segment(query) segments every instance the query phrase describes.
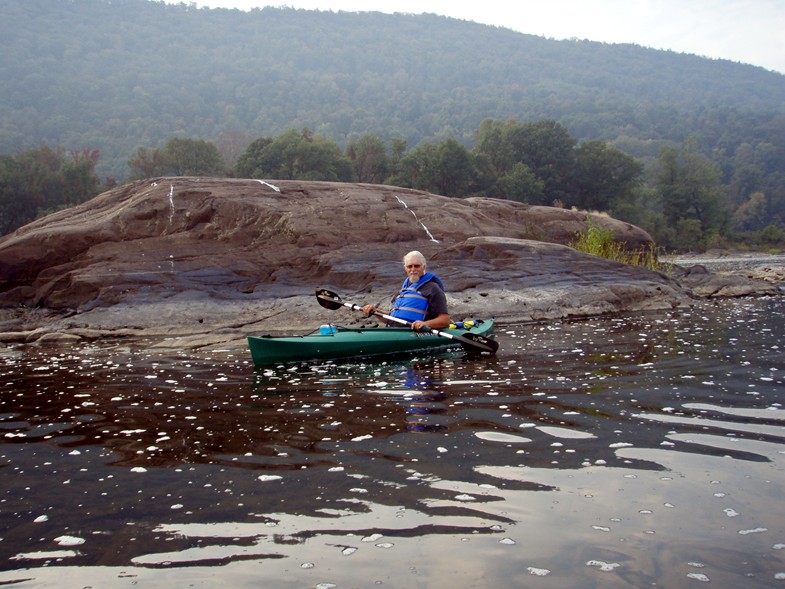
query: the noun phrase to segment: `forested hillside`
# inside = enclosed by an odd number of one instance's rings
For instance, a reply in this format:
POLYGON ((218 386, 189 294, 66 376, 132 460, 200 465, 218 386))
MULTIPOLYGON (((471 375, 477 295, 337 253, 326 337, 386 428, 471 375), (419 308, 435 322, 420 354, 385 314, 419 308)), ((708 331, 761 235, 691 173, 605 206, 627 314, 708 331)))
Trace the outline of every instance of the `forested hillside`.
POLYGON ((123 183, 133 171, 128 164, 143 149, 161 149, 173 136, 215 142, 229 169, 252 141, 306 129, 344 149, 362 137, 373 136, 409 149, 451 139, 472 150, 484 120, 557 121, 579 143, 598 139, 638 159, 647 168, 643 179, 654 187, 663 146, 679 154, 701 155, 715 165, 731 211, 746 205, 777 225, 785 221, 785 76, 753 66, 625 45, 612 45, 583 41, 558 41, 434 15, 326 12, 267 8, 247 12, 138 0, 0 0, 0 154, 18 154, 44 145, 74 155, 72 165, 91 158, 102 183, 109 177, 123 183))
POLYGON ((216 140, 221 133, 240 130, 255 138, 305 126, 342 144, 354 135, 398 136, 414 147, 423 139, 453 137, 467 143, 484 118, 531 120, 550 118, 560 121, 579 139, 622 139, 626 146, 643 153, 650 141, 681 141, 696 133, 713 143, 768 123, 771 113, 785 114, 785 76, 744 65, 640 48, 587 42, 556 41, 437 16, 320 12, 269 8, 251 11, 205 9, 140 0, 1 0, 0 75, 2 86, 0 152, 46 144, 74 149, 97 148, 102 152, 98 172, 124 179, 129 172, 125 164, 139 146, 159 146, 174 135, 216 140))

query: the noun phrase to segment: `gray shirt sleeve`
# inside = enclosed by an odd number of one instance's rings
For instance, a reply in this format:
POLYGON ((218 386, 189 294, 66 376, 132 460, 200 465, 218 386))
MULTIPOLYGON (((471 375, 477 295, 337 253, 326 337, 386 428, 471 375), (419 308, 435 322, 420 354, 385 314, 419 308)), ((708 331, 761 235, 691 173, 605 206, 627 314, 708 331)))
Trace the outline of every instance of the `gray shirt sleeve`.
POLYGON ((420 287, 420 291, 428 300, 428 308, 425 319, 428 320, 436 317, 441 314, 449 314, 445 293, 433 280, 420 287))

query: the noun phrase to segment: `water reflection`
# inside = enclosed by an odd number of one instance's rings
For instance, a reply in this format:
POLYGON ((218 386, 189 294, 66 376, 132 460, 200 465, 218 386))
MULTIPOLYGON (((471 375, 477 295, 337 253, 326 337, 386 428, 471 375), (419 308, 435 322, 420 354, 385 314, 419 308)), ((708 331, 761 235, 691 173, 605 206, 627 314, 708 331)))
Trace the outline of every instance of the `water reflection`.
POLYGON ((465 358, 458 352, 406 360, 314 364, 254 369, 245 353, 216 353, 212 357, 166 356, 129 348, 8 349, 3 352, 0 397, 0 523, 0 581, 20 587, 62 586, 209 586, 215 575, 236 586, 314 587, 393 586, 646 586, 686 587, 708 579, 721 586, 780 586, 785 575, 785 526, 777 516, 784 488, 782 300, 746 300, 705 304, 688 311, 503 328, 496 358, 465 358))

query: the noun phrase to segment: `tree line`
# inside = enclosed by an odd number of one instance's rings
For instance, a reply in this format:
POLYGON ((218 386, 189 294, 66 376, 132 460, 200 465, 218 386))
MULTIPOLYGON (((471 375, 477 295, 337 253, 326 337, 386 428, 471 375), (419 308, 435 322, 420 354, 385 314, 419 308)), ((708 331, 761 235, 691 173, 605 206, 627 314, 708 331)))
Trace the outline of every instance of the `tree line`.
POLYGON ((172 138, 160 149, 140 148, 129 163, 132 179, 169 175, 221 175, 259 179, 314 180, 386 184, 417 189, 452 197, 494 197, 532 204, 610 210, 618 203, 629 201, 641 180, 643 165, 632 157, 601 141, 578 142, 562 125, 552 119, 527 124, 512 120, 505 122, 488 119, 479 126, 475 148, 469 150, 452 137, 439 142, 425 142, 408 151, 403 139, 392 139, 388 144, 378 136, 366 135, 354 140, 342 151, 334 140, 314 133, 309 129, 292 129, 274 137, 253 139, 230 167, 215 142, 184 138, 172 138))
MULTIPOLYGON (((650 163, 639 160, 607 143, 598 140, 579 142, 562 124, 549 119, 533 122, 485 119, 475 133, 474 147, 469 149, 453 138, 423 143, 409 150, 404 139, 385 140, 375 135, 365 135, 349 142, 343 151, 334 140, 307 129, 291 129, 276 136, 252 139, 239 133, 220 137, 217 142, 190 138, 172 137, 161 148, 141 147, 128 163, 134 180, 162 176, 222 176, 277 180, 313 180, 386 184, 422 190, 451 197, 494 197, 531 204, 603 211, 648 230, 660 247, 670 250, 695 250, 735 242, 755 247, 785 245, 782 214, 764 192, 754 192, 734 209, 734 183, 725 184, 722 167, 701 153, 692 139, 679 148, 665 145, 650 163)), ((0 231, 6 233, 48 212, 85 201, 113 184, 101 184, 95 173, 98 151, 71 152, 43 147, 0 158, 0 231)))
MULTIPOLYGON (((145 0, 0 0, 0 84, 0 154, 41 145, 89 146, 100 149, 99 176, 127 180, 127 164, 139 146, 162 146, 171 136, 214 139, 238 129, 257 137, 307 127, 336 141, 344 151, 349 142, 369 133, 390 142, 396 136, 411 146, 453 137, 466 146, 483 119, 558 120, 580 141, 605 140, 635 157, 655 157, 662 144, 682 144, 691 133, 698 137, 701 151, 729 170, 738 149, 775 150, 780 171, 785 170, 785 76, 747 65, 639 47, 572 40, 559 41, 435 15, 336 12, 267 7, 248 11, 199 8, 189 1, 178 4, 145 0)), ((773 171, 768 164, 759 166, 760 182, 770 182, 773 171)))
MULTIPOLYGON (((66 151, 63 147, 54 148, 45 146, 27 150, 17 155, 0 155, 0 234, 5 234, 40 217, 83 202, 97 195, 101 189, 101 183, 94 170, 101 154, 96 150, 66 151)), ((114 186, 111 180, 104 188, 114 186)))

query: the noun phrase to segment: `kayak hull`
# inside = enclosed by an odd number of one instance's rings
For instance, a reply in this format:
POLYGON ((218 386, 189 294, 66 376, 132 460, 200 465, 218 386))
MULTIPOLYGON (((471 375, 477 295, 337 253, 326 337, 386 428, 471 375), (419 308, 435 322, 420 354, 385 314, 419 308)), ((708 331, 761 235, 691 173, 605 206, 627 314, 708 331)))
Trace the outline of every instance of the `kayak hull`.
MULTIPOLYGON (((248 336, 248 345, 255 366, 262 366, 312 360, 332 360, 358 357, 414 353, 426 351, 433 352, 462 346, 459 341, 430 333, 419 332, 405 328, 388 327, 370 328, 346 328, 337 326, 332 333, 317 333, 300 336, 277 337, 267 336, 248 336)), ((475 321, 472 327, 461 329, 445 329, 440 331, 453 335, 460 336, 472 333, 488 337, 493 333, 493 320, 475 321)))

